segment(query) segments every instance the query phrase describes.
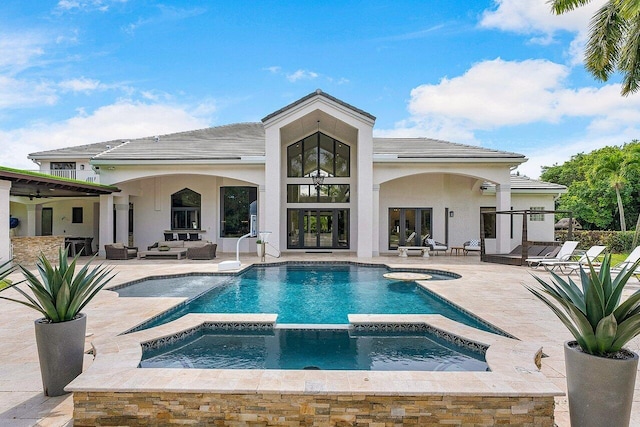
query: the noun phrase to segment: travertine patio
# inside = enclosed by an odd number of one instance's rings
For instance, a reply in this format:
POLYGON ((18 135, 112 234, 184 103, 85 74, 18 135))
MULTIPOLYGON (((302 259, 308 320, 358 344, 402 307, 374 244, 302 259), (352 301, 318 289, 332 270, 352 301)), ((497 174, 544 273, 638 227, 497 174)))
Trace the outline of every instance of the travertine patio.
MULTIPOLYGON (((419 257, 399 258, 390 256, 363 261, 384 263, 395 266, 412 265, 453 271, 464 276, 456 281, 430 282, 430 289, 524 341, 542 345, 547 357, 542 360, 542 372, 561 389, 565 390, 564 373, 564 361, 562 345, 570 336, 553 314, 524 289, 522 283, 534 284, 529 268, 480 263, 477 256, 435 256, 426 260, 419 257)), ((0 330, 0 426, 70 426, 73 407, 71 395, 53 398, 43 397, 32 321, 37 317, 36 313, 24 307, 0 300, 5 325, 0 330)), ((88 331, 87 346, 94 339, 116 335, 138 324, 144 320, 180 302, 182 298, 119 298, 114 292, 103 292, 88 306, 88 331)), ((119 273, 113 284, 131 281, 148 275, 176 274, 196 271, 207 272, 216 271, 216 265, 221 259, 212 261, 168 260, 149 260, 109 261, 119 273)), ((566 397, 556 398, 556 423, 560 426, 568 426, 566 397)), ((637 390, 640 386, 637 381, 631 425, 640 425, 640 394, 637 390)), ((344 256, 325 254, 312 255, 305 254, 304 259, 343 260, 344 256)), ((632 278, 628 291, 640 289, 638 281, 632 278)), ((639 339, 631 342, 631 350, 640 350, 639 339)), ((243 256, 243 262, 257 262, 258 258, 243 256)), ((86 364, 91 364, 91 357, 87 355, 86 364)), ((288 256, 292 261, 300 257, 288 256)), ((543 271, 536 271, 539 275, 546 275, 543 271)))

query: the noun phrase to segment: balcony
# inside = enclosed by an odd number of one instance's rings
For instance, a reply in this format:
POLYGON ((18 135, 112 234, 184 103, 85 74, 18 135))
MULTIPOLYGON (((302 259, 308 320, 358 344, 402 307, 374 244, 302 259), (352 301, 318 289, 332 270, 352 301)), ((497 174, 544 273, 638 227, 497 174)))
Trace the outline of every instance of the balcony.
POLYGON ((93 183, 99 183, 99 177, 94 171, 90 170, 78 170, 72 169, 64 170, 66 169, 48 170, 44 169, 42 170, 33 171, 35 172, 52 175, 53 176, 62 178, 78 180, 93 183))

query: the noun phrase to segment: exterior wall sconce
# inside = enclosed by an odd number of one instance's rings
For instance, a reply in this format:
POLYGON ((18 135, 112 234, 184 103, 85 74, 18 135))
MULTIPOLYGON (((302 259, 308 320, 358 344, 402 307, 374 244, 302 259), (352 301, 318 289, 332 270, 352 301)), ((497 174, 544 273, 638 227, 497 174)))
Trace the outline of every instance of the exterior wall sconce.
POLYGON ((449 217, 452 218, 454 217, 454 211, 452 210, 450 211, 449 212, 449 217))

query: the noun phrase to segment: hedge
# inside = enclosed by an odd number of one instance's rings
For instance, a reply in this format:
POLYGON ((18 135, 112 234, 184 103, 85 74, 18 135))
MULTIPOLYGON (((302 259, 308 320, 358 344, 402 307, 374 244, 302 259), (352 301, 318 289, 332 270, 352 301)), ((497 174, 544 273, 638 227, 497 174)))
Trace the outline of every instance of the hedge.
MULTIPOLYGON (((584 230, 580 231, 573 231, 573 235, 572 239, 579 242, 578 248, 586 249, 596 245, 602 245, 606 246, 609 252, 618 253, 630 252, 634 234, 633 231, 622 232, 620 231, 601 231, 584 230)), ((558 230, 554 232, 556 240, 561 241, 567 240, 567 230, 558 230)))

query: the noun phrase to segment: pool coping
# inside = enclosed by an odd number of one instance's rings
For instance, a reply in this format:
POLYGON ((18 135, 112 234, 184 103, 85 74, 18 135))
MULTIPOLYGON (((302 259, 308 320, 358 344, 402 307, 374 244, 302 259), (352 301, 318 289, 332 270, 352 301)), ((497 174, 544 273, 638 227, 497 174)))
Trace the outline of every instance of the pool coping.
POLYGON ((89 368, 66 387, 67 392, 167 392, 178 393, 281 394, 412 396, 447 395, 470 396, 560 396, 565 394, 540 372, 541 345, 528 343, 486 332, 461 324, 440 315, 429 314, 413 315, 349 315, 351 326, 374 325, 391 328, 401 325, 425 325, 434 330, 487 348, 486 359, 491 371, 485 372, 375 371, 207 369, 139 368, 143 343, 161 339, 175 340, 188 331, 207 323, 231 327, 249 324, 257 328, 273 326, 278 318, 276 314, 189 314, 169 323, 124 335, 96 339, 92 343, 95 359, 89 368))

